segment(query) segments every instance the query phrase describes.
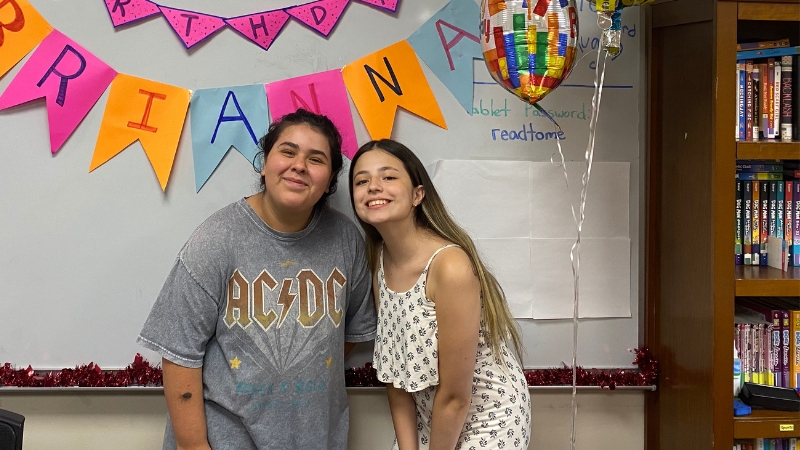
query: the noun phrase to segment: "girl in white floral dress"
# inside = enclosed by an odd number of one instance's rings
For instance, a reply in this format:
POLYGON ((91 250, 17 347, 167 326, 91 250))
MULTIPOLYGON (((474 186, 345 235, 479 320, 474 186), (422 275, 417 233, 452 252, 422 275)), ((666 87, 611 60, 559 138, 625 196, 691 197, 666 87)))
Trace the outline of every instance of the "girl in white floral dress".
POLYGON ((497 281, 483 265, 470 238, 449 216, 421 162, 408 148, 390 139, 366 143, 353 158, 350 168, 351 202, 366 235, 368 257, 374 276, 373 288, 379 317, 374 359, 379 379, 386 384, 396 437, 393 449, 410 450, 527 449, 530 435, 530 402, 525 379, 517 356, 520 352, 519 334, 497 281))

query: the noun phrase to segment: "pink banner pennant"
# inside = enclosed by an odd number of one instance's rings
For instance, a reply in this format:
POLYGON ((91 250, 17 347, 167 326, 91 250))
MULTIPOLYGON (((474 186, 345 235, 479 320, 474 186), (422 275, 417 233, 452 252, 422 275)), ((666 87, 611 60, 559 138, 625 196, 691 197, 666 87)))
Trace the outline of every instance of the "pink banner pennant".
POLYGON ((225 26, 225 20, 220 17, 184 10, 159 6, 162 13, 170 24, 172 28, 188 49, 209 37, 225 26))
POLYGON ((340 68, 329 71, 278 81, 266 85, 266 89, 271 118, 277 119, 300 108, 328 116, 338 129, 342 137, 342 152, 350 159, 358 149, 357 141, 346 88, 342 76, 340 68))
POLYGON ((116 27, 142 19, 160 13, 159 7, 155 4, 147 0, 105 0, 106 6, 114 27, 116 27))
POLYGON ((287 13, 296 19, 322 35, 327 37, 337 24, 347 6, 349 5, 349 0, 319 0, 314 2, 285 9, 287 13))
POLYGON ((226 19, 227 24, 233 28, 238 32, 267 51, 287 22, 290 16, 282 10, 276 10, 274 11, 267 11, 250 15, 243 16, 226 19))
POLYGON ((400 0, 358 0, 364 3, 379 7, 394 13, 396 10, 400 0))
POLYGON ((116 71, 73 41, 55 29, 41 43, 25 64, 0 98, 0 110, 40 98, 45 97, 47 107, 50 132, 51 151, 54 155, 78 125, 117 75, 116 71))

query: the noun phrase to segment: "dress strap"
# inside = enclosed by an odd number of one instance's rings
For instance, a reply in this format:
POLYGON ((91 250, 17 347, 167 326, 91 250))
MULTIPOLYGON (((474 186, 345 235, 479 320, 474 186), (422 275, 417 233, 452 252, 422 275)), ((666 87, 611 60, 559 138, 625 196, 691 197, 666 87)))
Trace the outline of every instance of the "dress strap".
POLYGON ((433 260, 438 254, 438 253, 447 248, 452 247, 460 247, 456 244, 447 244, 436 250, 430 258, 427 263, 423 272, 424 273, 428 271, 431 264, 433 260))

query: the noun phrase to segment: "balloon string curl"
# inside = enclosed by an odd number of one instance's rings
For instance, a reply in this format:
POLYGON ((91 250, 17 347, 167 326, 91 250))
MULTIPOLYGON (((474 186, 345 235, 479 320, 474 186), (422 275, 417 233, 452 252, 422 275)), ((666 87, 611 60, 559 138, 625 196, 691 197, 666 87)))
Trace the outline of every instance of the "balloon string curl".
MULTIPOLYGON (((572 369, 571 423, 570 449, 575 450, 577 407, 577 358, 578 340, 579 306, 580 254, 582 226, 585 219, 585 209, 588 187, 592 168, 596 134, 596 126, 599 115, 607 57, 608 53, 599 47, 596 56, 596 69, 595 73, 588 141, 584 156, 585 170, 581 180, 582 184, 578 214, 570 197, 570 206, 577 237, 570 251, 570 258, 573 276, 574 297, 573 306, 573 330, 572 369)), ((562 168, 568 195, 570 190, 570 184, 560 139, 556 140, 560 162, 554 161, 555 153, 551 157, 551 163, 562 168)), ((549 113, 537 103, 533 106, 553 123, 557 132, 562 132, 561 127, 549 113)))

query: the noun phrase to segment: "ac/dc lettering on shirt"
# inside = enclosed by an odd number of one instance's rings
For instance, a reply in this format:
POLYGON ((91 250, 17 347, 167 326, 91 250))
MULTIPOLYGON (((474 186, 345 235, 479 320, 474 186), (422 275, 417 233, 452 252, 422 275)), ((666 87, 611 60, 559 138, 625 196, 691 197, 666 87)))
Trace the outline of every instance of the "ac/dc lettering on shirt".
POLYGON ((263 270, 252 282, 246 279, 237 268, 228 280, 226 308, 224 322, 230 328, 237 325, 244 329, 256 322, 265 332, 275 324, 280 329, 295 303, 299 303, 297 321, 303 328, 315 328, 326 315, 337 329, 340 325, 343 313, 341 306, 336 304, 348 279, 335 267, 324 282, 312 269, 301 269, 295 278, 286 278, 279 284, 267 270, 263 270))

